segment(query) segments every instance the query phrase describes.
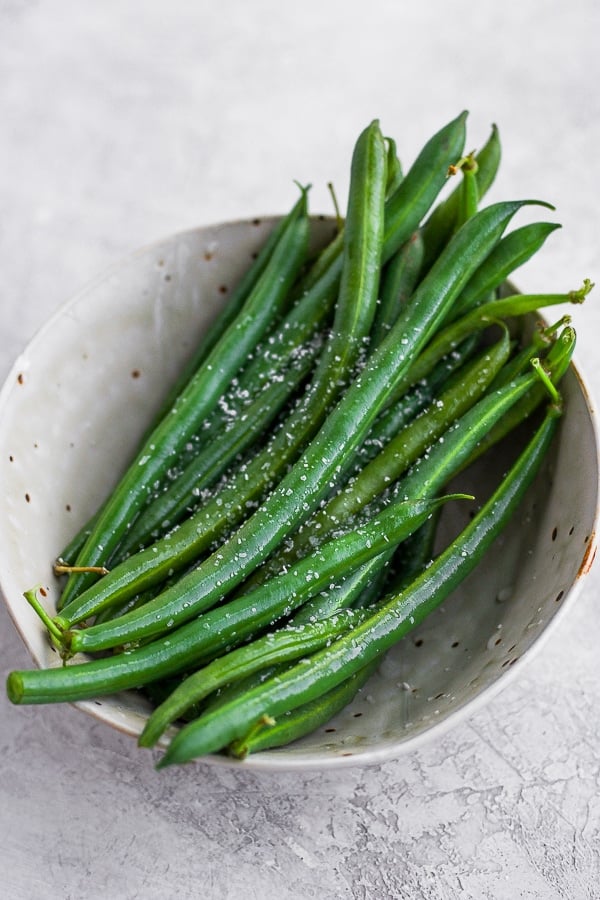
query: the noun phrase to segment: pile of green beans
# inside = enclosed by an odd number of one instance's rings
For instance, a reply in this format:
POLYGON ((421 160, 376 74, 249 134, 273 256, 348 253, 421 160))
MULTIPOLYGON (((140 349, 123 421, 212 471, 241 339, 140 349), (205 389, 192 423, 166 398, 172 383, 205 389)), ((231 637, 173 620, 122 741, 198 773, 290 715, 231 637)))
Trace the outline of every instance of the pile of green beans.
POLYGON ((583 300, 593 285, 565 293, 513 294, 505 287, 508 277, 542 247, 557 224, 536 222, 505 232, 523 206, 550 206, 532 199, 481 204, 498 171, 501 153, 497 127, 479 153, 464 154, 466 119, 464 111, 430 138, 406 174, 396 156, 396 143, 373 120, 358 137, 352 156, 348 202, 336 234, 314 259, 309 256, 308 189, 277 225, 175 385, 115 491, 61 553, 55 570, 65 581, 55 613, 47 612, 37 587, 24 591, 63 658, 62 667, 11 672, 6 685, 12 703, 75 702, 129 689, 141 690, 156 705, 138 741, 148 748, 170 736, 160 767, 217 752, 239 757, 296 740, 323 724, 353 698, 376 668, 384 653, 446 598, 479 561, 511 517, 540 466, 562 412, 559 384, 575 350, 575 334, 567 316, 526 336, 522 319, 536 309, 583 300), (462 534, 433 556, 439 509, 466 496, 445 493, 451 479, 523 422, 531 422, 529 441, 490 497, 476 497, 478 511, 462 534), (454 189, 437 198, 453 178, 454 189))

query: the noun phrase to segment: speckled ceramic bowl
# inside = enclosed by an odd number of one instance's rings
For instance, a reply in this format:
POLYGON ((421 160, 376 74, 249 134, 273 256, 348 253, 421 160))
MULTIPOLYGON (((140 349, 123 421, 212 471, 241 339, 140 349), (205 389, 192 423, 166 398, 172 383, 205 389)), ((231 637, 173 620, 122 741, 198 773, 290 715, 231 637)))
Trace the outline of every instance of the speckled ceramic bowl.
MULTIPOLYGON (((0 586, 17 628, 38 666, 59 665, 35 614, 22 598, 22 591, 40 582, 49 586, 48 604, 51 609, 57 593, 51 561, 110 489, 207 322, 217 315, 232 285, 263 240, 273 220, 256 220, 202 228, 174 236, 133 255, 104 275, 58 312, 17 360, 0 395, 0 491, 4 501, 0 521, 0 586)), ((517 519, 463 586, 416 631, 392 650, 355 701, 327 727, 287 748, 253 755, 241 764, 213 756, 212 762, 266 769, 324 767, 378 762, 414 748, 472 711, 499 689, 532 653, 574 597, 594 557, 598 478, 597 441, 591 400, 574 367, 564 381, 566 411, 548 461, 528 495, 517 519)), ((113 727, 137 736, 148 711, 142 699, 133 692, 77 705, 113 727)), ((465 486, 477 494, 495 482, 506 461, 503 450, 468 476, 465 486)), ((320 219, 314 222, 315 241, 322 240, 332 225, 320 219)), ((453 507, 468 515, 466 504, 453 507)))

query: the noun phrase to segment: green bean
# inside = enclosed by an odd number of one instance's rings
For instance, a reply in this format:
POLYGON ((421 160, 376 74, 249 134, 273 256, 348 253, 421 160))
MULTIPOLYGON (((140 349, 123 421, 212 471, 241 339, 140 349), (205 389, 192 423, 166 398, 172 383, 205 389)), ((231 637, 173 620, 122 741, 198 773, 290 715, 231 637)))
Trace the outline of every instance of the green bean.
POLYGON ((416 228, 415 219, 418 224, 427 213, 433 201, 445 184, 449 165, 461 156, 464 147, 466 112, 463 112, 429 140, 411 167, 386 205, 385 245, 382 262, 387 262, 395 254, 416 228))
POLYGON ((420 577, 402 592, 389 598, 363 623, 326 649, 315 653, 306 663, 300 662, 275 679, 269 679, 262 685, 186 725, 175 735, 159 764, 159 768, 223 750, 234 741, 241 739, 265 716, 277 719, 280 714, 318 698, 388 650, 438 606, 477 564, 514 512, 538 470, 554 433, 559 414, 558 408, 553 406, 530 442, 492 496, 463 531, 420 577))
POLYGON ((391 564, 386 593, 398 593, 406 587, 421 574, 433 559, 435 542, 440 516, 437 509, 422 526, 410 536, 398 547, 391 564))
POLYGON ((193 705, 198 703, 220 688, 274 664, 279 664, 297 659, 329 645, 341 634, 365 618, 365 614, 346 609, 338 612, 324 621, 295 626, 287 626, 271 632, 216 659, 187 677, 151 714, 138 740, 140 746, 153 747, 165 730, 193 705))
POLYGON ((452 319, 464 314, 488 299, 489 295, 501 285, 519 267, 532 257, 542 246, 550 234, 561 226, 559 224, 542 222, 525 225, 505 235, 474 275, 457 301, 452 312, 452 319))
MULTIPOLYGON (((491 447, 498 443, 533 413, 543 401, 545 396, 545 386, 539 383, 534 383, 530 390, 509 410, 505 417, 494 424, 482 438, 479 444, 464 461, 463 468, 481 456, 491 447)), ((566 372, 570 363, 575 348, 576 336, 575 330, 568 325, 563 330, 550 350, 544 358, 544 366, 550 375, 554 383, 558 384, 566 372)))
POLYGON ((416 287, 422 266, 423 246, 419 231, 416 231, 388 263, 383 273, 381 289, 381 298, 370 337, 370 346, 377 346, 396 321, 399 312, 409 300, 416 287))
POLYGON ((499 387, 529 370, 532 357, 543 357, 552 347, 556 346, 557 336, 565 330, 571 323, 571 316, 565 315, 551 326, 544 326, 540 321, 534 329, 528 343, 519 350, 496 377, 492 383, 492 388, 499 387))
POLYGON ((397 154, 397 144, 393 138, 386 136, 387 156, 387 172, 388 174, 386 192, 386 196, 392 196, 399 187, 404 177, 403 169, 397 154))
POLYGON ((388 555, 388 551, 368 561, 345 577, 341 582, 330 585, 326 589, 305 602, 294 614, 289 621, 291 625, 302 625, 322 620, 344 608, 353 608, 361 595, 374 584, 378 584, 380 580, 380 571, 386 568, 388 555))
POLYGON ((462 173, 463 179, 458 195, 459 198, 454 226, 455 232, 459 228, 470 218, 476 214, 479 204, 479 191, 477 179, 478 164, 472 152, 457 163, 457 167, 462 173))
POLYGON ((162 408, 162 415, 166 415, 176 402, 179 395, 185 388, 197 369, 202 365, 218 342, 241 311, 271 260, 280 242, 284 239, 286 231, 291 220, 300 216, 305 212, 305 204, 306 188, 301 188, 301 196, 289 214, 276 222, 252 263, 245 271, 232 290, 227 303, 204 333, 193 355, 183 368, 168 395, 162 408))
POLYGON ((377 659, 323 695, 308 703, 283 713, 276 721, 271 719, 257 727, 251 728, 244 738, 236 740, 229 745, 227 753, 234 758, 243 759, 250 754, 286 745, 316 731, 319 727, 329 722, 352 701, 377 668, 377 659))
POLYGON ((519 294, 488 302, 476 307, 461 317, 438 331, 424 351, 396 386, 395 393, 400 396, 411 386, 432 370, 435 365, 465 339, 465 337, 485 328, 491 323, 515 316, 524 316, 541 308, 559 304, 573 303, 577 304, 582 303, 593 286, 586 278, 580 289, 561 294, 519 294))
MULTIPOLYGON (((423 273, 429 269, 455 230, 457 212, 461 198, 461 184, 443 202, 436 206, 422 228, 422 237, 425 249, 423 264, 423 273)), ((501 151, 498 129, 493 125, 490 137, 480 152, 475 155, 477 166, 476 179, 478 198, 483 198, 494 180, 500 163, 501 151)), ((462 153, 457 153, 455 160, 459 159, 462 153)))

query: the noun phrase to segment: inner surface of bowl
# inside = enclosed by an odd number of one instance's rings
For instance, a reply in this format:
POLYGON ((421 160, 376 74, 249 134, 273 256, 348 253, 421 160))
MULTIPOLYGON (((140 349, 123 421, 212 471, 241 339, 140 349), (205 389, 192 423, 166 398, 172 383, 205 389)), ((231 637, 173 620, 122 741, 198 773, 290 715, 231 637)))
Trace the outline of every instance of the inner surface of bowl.
MULTIPOLYGON (((0 395, 0 485, 5 504, 0 521, 0 586, 17 627, 38 666, 61 664, 36 615, 23 599, 22 592, 40 583, 47 588, 47 607, 53 611, 59 589, 51 569, 55 557, 116 483, 147 427, 207 324, 218 314, 237 278, 247 267, 275 221, 267 219, 212 226, 182 233, 130 256, 61 309, 18 358, 0 395)), ((573 366, 562 384, 566 408, 551 452, 514 521, 473 573, 442 607, 390 652, 355 701, 324 728, 286 748, 250 756, 242 765, 260 768, 332 766, 377 761, 400 754, 476 707, 537 643, 591 565, 595 548, 598 473, 596 435, 590 399, 573 366)), ((146 700, 133 691, 78 706, 127 733, 139 734, 148 710, 146 700)), ((456 486, 485 500, 506 469, 511 443, 463 475, 456 486)), ((476 505, 464 503, 445 510, 442 532, 447 535, 465 523, 476 505)), ((312 235, 316 246, 332 234, 332 222, 315 218, 312 235)), ((212 762, 239 763, 212 756, 212 762)))

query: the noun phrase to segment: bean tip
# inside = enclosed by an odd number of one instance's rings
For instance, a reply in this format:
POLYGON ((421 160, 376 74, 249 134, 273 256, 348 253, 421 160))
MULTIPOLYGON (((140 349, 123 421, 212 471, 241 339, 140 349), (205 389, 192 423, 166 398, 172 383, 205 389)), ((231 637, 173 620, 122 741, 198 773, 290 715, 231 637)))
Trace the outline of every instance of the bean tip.
POLYGON ((7 696, 11 703, 19 705, 22 702, 24 694, 23 681, 21 674, 19 672, 15 671, 9 674, 7 678, 6 687, 7 696))

